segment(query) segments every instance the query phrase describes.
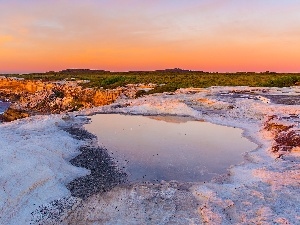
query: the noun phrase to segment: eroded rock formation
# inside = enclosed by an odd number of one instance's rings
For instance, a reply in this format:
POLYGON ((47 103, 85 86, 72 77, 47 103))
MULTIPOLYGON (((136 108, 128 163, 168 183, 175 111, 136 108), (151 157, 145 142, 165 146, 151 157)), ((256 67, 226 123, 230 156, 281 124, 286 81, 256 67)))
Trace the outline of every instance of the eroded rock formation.
POLYGON ((4 121, 12 121, 12 120, 26 117, 37 114, 46 114, 73 111, 96 106, 100 106, 112 103, 123 93, 126 94, 126 88, 119 88, 111 90, 84 88, 78 85, 76 81, 68 82, 52 82, 32 81, 1 77, 0 80, 0 100, 10 101, 12 104, 8 110, 2 116, 4 121))

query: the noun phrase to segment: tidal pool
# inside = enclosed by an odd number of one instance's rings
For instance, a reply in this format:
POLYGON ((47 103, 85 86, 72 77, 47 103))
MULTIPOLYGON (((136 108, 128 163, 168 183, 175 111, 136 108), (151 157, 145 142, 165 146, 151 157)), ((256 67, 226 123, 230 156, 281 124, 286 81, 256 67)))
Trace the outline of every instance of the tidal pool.
POLYGON ((124 169, 128 174, 128 178, 130 182, 143 181, 158 182, 162 180, 169 181, 174 180, 186 182, 208 181, 216 175, 226 173, 226 169, 235 164, 241 163, 243 159, 242 153, 256 149, 257 145, 242 136, 242 130, 235 128, 217 125, 208 122, 198 121, 188 117, 166 116, 138 116, 114 114, 98 114, 90 117, 92 122, 84 126, 86 130, 96 135, 100 146, 105 147, 120 167, 124 169))

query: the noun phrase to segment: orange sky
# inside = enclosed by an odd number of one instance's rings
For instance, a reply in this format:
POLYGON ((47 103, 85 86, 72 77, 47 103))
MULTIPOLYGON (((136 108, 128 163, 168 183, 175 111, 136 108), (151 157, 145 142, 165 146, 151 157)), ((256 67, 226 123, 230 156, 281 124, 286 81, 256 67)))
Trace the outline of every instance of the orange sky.
POLYGON ((250 2, 234 0, 192 0, 188 1, 170 0, 161 1, 157 0, 142 1, 134 0, 70 1, 66 0, 53 2, 49 0, 41 1, 30 0, 26 1, 0 1, 0 73, 11 72, 32 72, 54 70, 59 70, 67 68, 85 68, 104 69, 114 71, 141 70, 149 70, 178 67, 188 69, 225 72, 230 71, 279 71, 300 72, 300 13, 300 2, 295 0, 280 1, 276 0, 254 0, 250 2))

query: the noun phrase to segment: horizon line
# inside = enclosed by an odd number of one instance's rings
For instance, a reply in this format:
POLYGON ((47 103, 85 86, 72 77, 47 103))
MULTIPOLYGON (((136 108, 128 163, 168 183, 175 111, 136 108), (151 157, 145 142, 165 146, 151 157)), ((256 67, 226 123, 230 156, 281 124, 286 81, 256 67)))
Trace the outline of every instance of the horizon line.
POLYGON ((73 72, 78 71, 78 72, 82 71, 101 72, 122 73, 137 72, 188 72, 193 72, 214 73, 263 73, 300 73, 300 72, 293 72, 291 71, 287 72, 273 71, 269 70, 261 71, 225 71, 227 72, 219 71, 208 71, 200 70, 184 69, 175 67, 175 68, 156 69, 154 70, 134 70, 114 71, 102 69, 88 68, 69 68, 58 70, 38 71, 40 72, 34 71, 36 72, 0 72, 0 75, 18 75, 35 74, 54 73, 65 72, 69 72, 67 71, 73 72))

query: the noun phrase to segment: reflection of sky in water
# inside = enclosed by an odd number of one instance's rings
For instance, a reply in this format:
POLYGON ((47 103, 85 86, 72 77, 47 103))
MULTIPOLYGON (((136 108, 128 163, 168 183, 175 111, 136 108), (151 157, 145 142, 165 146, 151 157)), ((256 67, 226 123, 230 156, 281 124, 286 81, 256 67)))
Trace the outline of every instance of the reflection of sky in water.
POLYGON ((245 138, 241 136, 242 130, 198 121, 189 121, 185 119, 173 117, 164 118, 160 117, 153 119, 143 116, 129 116, 114 114, 99 114, 91 117, 93 122, 85 126, 87 130, 97 135, 99 144, 106 147, 119 164, 125 167, 126 171, 130 173, 129 179, 133 181, 136 180, 168 180, 191 181, 202 181, 211 179, 214 175, 223 173, 230 165, 242 162, 242 153, 248 151, 255 149, 256 145, 245 138))
POLYGON ((4 102, 0 101, 0 114, 1 114, 9 107, 10 103, 6 102, 4 102))

